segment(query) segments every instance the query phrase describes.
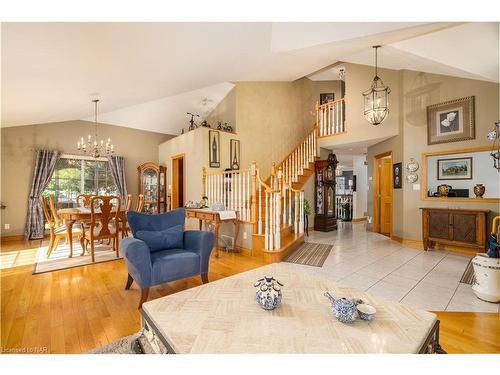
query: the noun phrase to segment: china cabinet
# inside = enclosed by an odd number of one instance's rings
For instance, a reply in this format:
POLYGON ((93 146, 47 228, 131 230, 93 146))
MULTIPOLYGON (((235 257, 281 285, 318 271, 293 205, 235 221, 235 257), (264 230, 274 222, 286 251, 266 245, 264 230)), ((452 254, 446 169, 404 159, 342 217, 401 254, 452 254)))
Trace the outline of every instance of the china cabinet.
POLYGON ((336 169, 338 162, 335 154, 331 153, 326 160, 319 160, 315 162, 315 208, 314 229, 318 231, 331 231, 337 229, 336 206, 336 198, 335 194, 336 186, 336 169))
POLYGON ((144 194, 144 205, 143 212, 153 214, 163 213, 167 211, 167 200, 166 177, 166 167, 160 165, 152 162, 147 162, 138 166, 139 182, 139 194, 144 194))

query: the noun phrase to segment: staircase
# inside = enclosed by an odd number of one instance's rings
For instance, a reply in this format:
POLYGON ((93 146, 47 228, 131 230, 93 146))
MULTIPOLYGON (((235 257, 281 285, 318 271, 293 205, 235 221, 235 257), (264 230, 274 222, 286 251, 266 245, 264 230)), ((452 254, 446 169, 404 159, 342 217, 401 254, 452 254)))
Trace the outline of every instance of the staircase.
POLYGON ((314 172, 314 163, 318 158, 317 141, 318 137, 329 136, 344 132, 343 108, 344 98, 324 105, 316 104, 317 123, 286 157, 278 163, 273 163, 270 176, 262 180, 258 166, 254 161, 250 168, 232 171, 208 174, 203 168, 203 190, 209 201, 209 205, 221 201, 229 209, 238 211, 240 221, 253 225, 252 242, 253 254, 262 256, 266 262, 271 263, 280 261, 304 242, 304 194, 303 187, 314 172))

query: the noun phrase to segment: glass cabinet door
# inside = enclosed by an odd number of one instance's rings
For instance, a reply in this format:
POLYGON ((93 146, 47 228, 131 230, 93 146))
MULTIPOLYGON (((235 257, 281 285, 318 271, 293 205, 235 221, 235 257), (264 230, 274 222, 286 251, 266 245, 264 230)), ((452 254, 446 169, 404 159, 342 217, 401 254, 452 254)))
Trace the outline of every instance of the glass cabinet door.
POLYGON ((145 211, 149 213, 157 213, 158 203, 158 174, 154 169, 148 168, 143 171, 143 185, 145 205, 144 206, 145 211))
POLYGON ((165 200, 166 194, 165 177, 165 173, 164 172, 160 172, 159 179, 159 186, 160 190, 159 195, 160 209, 160 213, 162 213, 166 211, 166 204, 165 200))

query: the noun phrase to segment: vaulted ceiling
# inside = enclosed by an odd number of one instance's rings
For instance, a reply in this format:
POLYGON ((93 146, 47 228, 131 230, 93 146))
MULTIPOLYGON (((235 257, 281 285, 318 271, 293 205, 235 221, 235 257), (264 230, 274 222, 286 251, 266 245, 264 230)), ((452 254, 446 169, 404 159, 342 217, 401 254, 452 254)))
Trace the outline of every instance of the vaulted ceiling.
POLYGON ((177 135, 188 120, 184 112, 193 111, 204 114, 216 105, 231 90, 233 81, 291 81, 311 74, 338 61, 347 61, 373 65, 372 44, 384 44, 380 57, 381 66, 398 69, 406 68, 498 82, 498 23, 477 24, 437 23, 3 23, 2 28, 2 127, 92 118, 91 98, 101 98, 100 109, 102 122, 177 135))

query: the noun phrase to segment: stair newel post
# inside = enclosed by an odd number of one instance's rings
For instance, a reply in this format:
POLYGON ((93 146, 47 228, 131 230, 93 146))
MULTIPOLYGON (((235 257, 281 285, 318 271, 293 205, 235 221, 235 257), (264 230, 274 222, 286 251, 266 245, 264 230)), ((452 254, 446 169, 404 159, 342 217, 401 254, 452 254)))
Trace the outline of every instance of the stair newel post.
POLYGON ((278 177, 280 196, 280 201, 281 203, 281 198, 283 198, 283 202, 280 208, 279 215, 281 216, 282 214, 282 221, 285 222, 286 220, 286 194, 284 193, 286 188, 286 183, 284 179, 283 169, 281 165, 278 169, 278 177))
POLYGON ((316 117, 316 122, 317 126, 320 126, 319 121, 319 101, 316 101, 315 105, 316 117))
POLYGON ((265 220, 264 233, 265 245, 265 249, 268 250, 270 249, 269 238, 269 194, 266 188, 265 193, 265 220))
POLYGON ((204 167, 202 167, 202 191, 204 196, 207 196, 206 181, 206 168, 204 167))
POLYGON ((299 212, 299 234, 302 234, 304 231, 304 191, 300 191, 299 196, 300 196, 300 200, 299 205, 300 203, 299 212))
POLYGON ((293 214, 293 231, 296 233, 298 233, 299 229, 299 196, 298 196, 296 191, 294 191, 294 200, 295 206, 293 214))
POLYGON ((282 191, 278 190, 274 192, 275 198, 275 206, 276 204, 275 213, 275 221, 274 219, 275 227, 275 232, 274 247, 275 249, 279 249, 281 247, 280 243, 281 231, 280 219, 281 213, 281 192, 282 191))

